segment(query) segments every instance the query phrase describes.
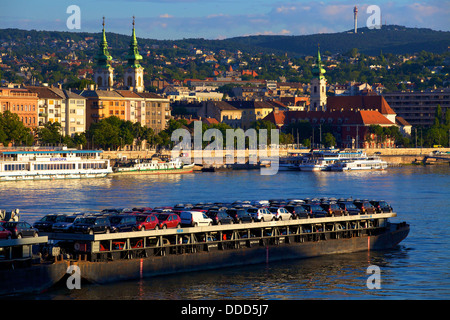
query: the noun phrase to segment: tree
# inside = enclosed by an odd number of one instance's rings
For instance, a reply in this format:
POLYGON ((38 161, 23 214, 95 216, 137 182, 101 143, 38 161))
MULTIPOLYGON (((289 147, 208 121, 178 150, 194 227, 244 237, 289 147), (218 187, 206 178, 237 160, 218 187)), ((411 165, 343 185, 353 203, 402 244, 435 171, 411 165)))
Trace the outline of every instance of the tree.
POLYGON ((7 145, 10 143, 17 145, 25 144, 30 145, 33 143, 33 139, 31 135, 31 130, 24 125, 17 114, 11 112, 7 110, 0 114, 0 143, 7 145))
POLYGON ((336 145, 336 140, 333 134, 329 132, 328 132, 324 134, 323 144, 324 144, 326 148, 333 147, 336 145))
POLYGON ((37 135, 39 140, 42 144, 52 144, 54 145, 62 142, 61 125, 59 122, 49 122, 45 124, 43 128, 39 128, 37 131, 37 135))

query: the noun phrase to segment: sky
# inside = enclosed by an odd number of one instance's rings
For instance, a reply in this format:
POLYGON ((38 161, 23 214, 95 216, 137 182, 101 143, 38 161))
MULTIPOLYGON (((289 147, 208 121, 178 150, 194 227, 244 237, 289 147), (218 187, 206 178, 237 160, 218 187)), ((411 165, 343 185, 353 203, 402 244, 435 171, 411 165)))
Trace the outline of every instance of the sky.
POLYGON ((331 33, 347 31, 353 28, 353 7, 358 5, 358 28, 365 27, 373 12, 366 13, 369 5, 377 5, 380 9, 382 23, 450 31, 450 0, 407 1, 403 0, 371 0, 367 2, 352 0, 318 1, 294 0, 0 0, 0 29, 13 28, 32 30, 100 32, 102 28, 102 17, 105 16, 105 31, 123 34, 131 34, 132 17, 136 16, 136 37, 163 40, 173 40, 187 38, 223 39, 239 36, 258 35, 303 35, 319 33, 331 33), (78 6, 80 15, 73 16, 77 12, 67 9, 72 5, 78 6))

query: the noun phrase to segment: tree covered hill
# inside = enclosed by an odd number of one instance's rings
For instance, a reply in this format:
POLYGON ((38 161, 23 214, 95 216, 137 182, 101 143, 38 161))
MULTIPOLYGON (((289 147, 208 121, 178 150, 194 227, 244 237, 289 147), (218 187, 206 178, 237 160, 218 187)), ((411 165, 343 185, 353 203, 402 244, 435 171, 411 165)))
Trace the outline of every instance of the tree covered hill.
POLYGON ((321 51, 329 51, 332 53, 343 53, 347 52, 353 48, 357 48, 358 51, 369 55, 378 55, 382 51, 383 53, 402 54, 420 52, 422 50, 435 53, 443 53, 450 45, 450 32, 436 31, 430 29, 420 28, 409 28, 401 26, 390 25, 377 29, 360 28, 356 35, 352 31, 337 33, 318 34, 299 36, 254 36, 233 38, 224 40, 237 46, 261 48, 287 52, 291 54, 303 56, 316 54, 318 44, 320 44, 321 51))
MULTIPOLYGON (((378 29, 359 28, 357 35, 351 31, 334 33, 292 36, 268 35, 237 37, 222 40, 192 39, 170 40, 159 40, 138 38, 140 47, 157 45, 163 48, 170 48, 175 45, 180 48, 196 47, 216 51, 223 49, 228 50, 238 50, 248 53, 264 53, 287 54, 293 56, 315 55, 317 51, 317 46, 320 45, 321 51, 328 51, 332 53, 344 53, 356 47, 359 52, 370 55, 377 55, 381 53, 406 54, 424 51, 436 53, 444 53, 450 45, 450 32, 433 30, 424 28, 411 28, 393 25, 388 25, 378 29)), ((0 29, 0 41, 13 41, 19 44, 40 41, 45 39, 64 40, 70 39, 76 42, 92 36, 97 42, 101 33, 72 32, 44 31, 11 29, 0 29)), ((117 49, 122 50, 128 47, 130 36, 113 33, 107 33, 108 42, 113 52, 117 49)), ((30 49, 39 50, 39 46, 30 49)))

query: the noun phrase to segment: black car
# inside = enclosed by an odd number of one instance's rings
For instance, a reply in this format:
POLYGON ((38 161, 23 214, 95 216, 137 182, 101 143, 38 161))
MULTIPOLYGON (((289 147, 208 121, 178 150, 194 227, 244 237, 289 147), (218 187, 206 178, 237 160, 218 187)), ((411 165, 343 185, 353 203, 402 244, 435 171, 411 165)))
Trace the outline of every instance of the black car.
POLYGON ((39 230, 40 231, 47 232, 51 232, 53 224, 59 222, 63 221, 65 219, 66 215, 62 214, 48 214, 41 219, 33 224, 33 227, 39 230))
POLYGON ((304 204, 302 205, 308 213, 311 218, 327 217, 327 212, 321 207, 320 203, 307 203, 309 204, 304 204))
POLYGON ((233 219, 234 223, 251 222, 252 220, 252 218, 247 212, 244 208, 233 208, 226 210, 226 213, 233 219))
POLYGON ((308 218, 308 212, 306 208, 300 204, 298 205, 286 205, 284 208, 290 212, 293 216, 295 218, 301 219, 308 218))
POLYGON ((111 230, 111 226, 108 218, 101 216, 92 216, 88 217, 84 217, 76 220, 72 226, 71 232, 92 234, 97 233, 109 233, 111 230))
POLYGON ((220 210, 222 211, 209 211, 206 215, 213 220, 213 224, 217 225, 224 224, 230 224, 234 223, 234 222, 233 218, 228 215, 225 210, 220 210))
POLYGON ((12 237, 15 238, 19 239, 25 237, 37 237, 38 235, 38 229, 35 228, 30 224, 26 222, 22 221, 7 221, 9 222, 5 222, 1 225, 12 233, 12 237))
POLYGON ((341 208, 345 210, 348 215, 356 215, 360 214, 360 209, 354 204, 352 200, 338 200, 338 202, 337 202, 341 208))
POLYGON ((369 202, 375 207, 375 208, 378 213, 393 212, 393 209, 386 201, 382 200, 373 200, 369 202))
POLYGON ((137 229, 137 223, 136 216, 134 215, 117 215, 113 216, 109 216, 109 219, 111 227, 111 231, 114 232, 123 232, 136 231, 137 229))

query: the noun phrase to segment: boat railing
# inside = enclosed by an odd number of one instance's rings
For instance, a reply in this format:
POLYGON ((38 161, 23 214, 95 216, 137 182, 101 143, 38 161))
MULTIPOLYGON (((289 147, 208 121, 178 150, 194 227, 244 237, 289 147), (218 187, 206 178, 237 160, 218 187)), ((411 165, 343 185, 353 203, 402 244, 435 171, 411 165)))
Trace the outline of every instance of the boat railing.
POLYGON ((366 235, 375 235, 385 230, 388 217, 395 217, 396 213, 378 213, 380 214, 300 219, 285 221, 262 222, 198 227, 190 227, 178 229, 153 230, 92 235, 65 233, 52 233, 44 234, 51 240, 59 241, 64 248, 66 253, 72 249, 71 256, 76 259, 81 256, 92 261, 116 259, 123 259, 171 254, 181 254, 202 251, 235 249, 245 247, 286 244, 295 242, 318 241, 345 238, 360 237, 366 235))

